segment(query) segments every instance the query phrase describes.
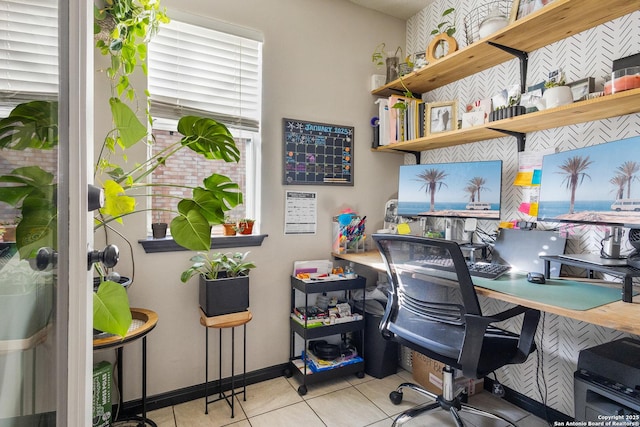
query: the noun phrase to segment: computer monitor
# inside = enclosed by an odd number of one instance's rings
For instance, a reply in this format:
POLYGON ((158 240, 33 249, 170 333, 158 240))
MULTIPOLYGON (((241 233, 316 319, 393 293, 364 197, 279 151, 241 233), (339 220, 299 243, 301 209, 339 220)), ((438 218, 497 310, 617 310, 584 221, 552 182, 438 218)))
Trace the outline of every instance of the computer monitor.
POLYGON ((501 187, 502 181, 502 161, 498 160, 486 161, 408 165, 400 166, 399 179, 398 202, 397 212, 401 216, 428 216, 488 219, 496 220, 500 218, 501 187))
POLYGON ((545 221, 624 226, 640 229, 640 136, 629 138, 597 145, 546 155, 543 158, 538 209, 538 221, 545 221))
MULTIPOLYGON (((564 222, 609 226, 608 232, 615 240, 620 234, 621 226, 640 230, 640 136, 628 138, 596 145, 547 155, 543 157, 537 218, 541 221, 564 222)), ((617 250, 605 257, 614 258, 619 257, 619 243, 617 250)))

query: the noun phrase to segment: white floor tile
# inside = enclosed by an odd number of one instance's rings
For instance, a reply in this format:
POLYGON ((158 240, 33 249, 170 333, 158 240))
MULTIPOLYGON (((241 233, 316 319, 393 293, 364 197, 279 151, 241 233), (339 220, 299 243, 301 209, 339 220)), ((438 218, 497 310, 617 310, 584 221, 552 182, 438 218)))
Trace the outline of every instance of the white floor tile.
POLYGON ((336 427, 364 427, 389 417, 355 388, 350 387, 325 395, 307 400, 308 404, 327 426, 336 427))
POLYGON ((251 418, 250 421, 251 427, 298 427, 302 426, 309 427, 324 427, 325 425, 321 420, 306 403, 301 402, 259 415, 251 418))
POLYGON ((242 408, 249 418, 274 410, 300 402, 303 400, 284 377, 281 377, 266 381, 247 386, 246 397, 246 401, 241 401, 242 408))
POLYGON ((205 414, 204 399, 198 399, 174 406, 174 410, 176 422, 176 427, 219 427, 228 425, 246 419, 246 417, 238 401, 236 399, 234 418, 231 418, 231 409, 227 403, 223 400, 209 404, 208 407, 208 414, 205 414))
MULTIPOLYGON (((242 396, 236 400, 236 416, 231 420, 229 407, 224 400, 209 405, 209 415, 204 415, 204 400, 200 399, 160 410, 149 412, 149 418, 153 419, 159 427, 297 427, 301 425, 312 427, 390 427, 398 413, 431 399, 409 389, 403 390, 403 402, 399 405, 393 405, 389 399, 389 393, 397 388, 400 383, 413 381, 410 372, 400 369, 397 374, 380 379, 366 375, 361 379, 354 376, 307 385, 307 394, 302 397, 296 392, 300 384, 296 379, 282 377, 247 386, 247 401, 242 401, 242 396)), ((471 397, 469 404, 504 417, 520 427, 548 427, 546 422, 511 404, 487 392, 482 392, 471 397)), ((448 411, 438 409, 427 414, 423 414, 405 424, 406 427, 430 426, 439 427, 456 426, 448 411)), ((462 413, 461 416, 467 427, 504 427, 505 422, 462 413)))

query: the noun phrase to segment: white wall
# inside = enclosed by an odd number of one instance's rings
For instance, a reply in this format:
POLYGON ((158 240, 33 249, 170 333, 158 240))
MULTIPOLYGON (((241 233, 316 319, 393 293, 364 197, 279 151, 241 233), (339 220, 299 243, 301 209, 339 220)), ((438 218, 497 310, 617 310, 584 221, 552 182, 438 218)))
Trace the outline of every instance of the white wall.
MULTIPOLYGON (((251 308, 254 318, 248 326, 247 370, 251 371, 285 363, 289 355, 289 278, 294 260, 327 259, 331 250, 331 217, 347 206, 367 217, 367 231, 371 233, 382 226, 384 203, 397 192, 397 170, 403 159, 401 155, 372 153, 370 149, 372 133, 369 121, 376 111, 370 94, 369 77, 376 71, 371 62, 371 53, 382 40, 390 46, 404 45, 406 23, 341 0, 240 0, 232 2, 212 2, 205 0, 164 0, 164 6, 258 30, 264 33, 262 157, 260 232, 269 235, 261 247, 250 248, 251 258, 259 266, 251 274, 251 308), (355 185, 351 187, 321 186, 282 186, 282 117, 355 126, 355 185), (318 229, 316 236, 284 236, 284 190, 318 191, 318 229)), ((146 254, 136 240, 146 237, 145 215, 127 218, 122 231, 132 241, 135 260, 135 281, 129 292, 132 306, 155 310, 159 316, 158 327, 148 335, 148 394, 152 395, 204 383, 204 330, 199 324, 196 281, 183 285, 179 279, 180 272, 188 266, 191 252, 146 254)), ((140 397, 140 345, 132 344, 125 348, 125 401, 140 397)), ((107 95, 103 76, 96 75, 96 135, 104 135, 108 128, 104 99, 107 95)), ((132 268, 128 247, 117 238, 112 238, 121 248, 120 272, 130 274, 132 268)), ((211 344, 213 366, 217 365, 217 344, 211 344)), ((96 353, 96 362, 110 355, 96 353)), ((144 156, 141 148, 135 155, 144 156)))
MULTIPOLYGON (((580 350, 620 338, 625 333, 554 315, 545 314, 538 330, 538 353, 531 356, 525 364, 508 367, 498 371, 498 379, 509 387, 568 415, 573 415, 573 376, 580 350), (548 394, 541 398, 537 387, 545 381, 548 394), (543 376, 537 376, 537 363, 542 367, 543 376)), ((640 52, 640 11, 628 15, 532 52, 529 56, 527 84, 532 85, 544 80, 547 72, 558 67, 565 71, 567 82, 594 76, 601 89, 604 76, 611 71, 612 60, 640 52)), ((516 138, 507 137, 447 148, 422 152, 422 163, 435 163, 499 159, 503 161, 503 179, 501 221, 516 219, 534 222, 536 218, 518 212, 518 207, 523 199, 522 188, 512 186, 518 167, 516 138)), ((603 120, 546 130, 527 134, 526 150, 534 152, 549 149, 567 150, 640 135, 640 113, 603 120)), ((475 100, 489 97, 501 89, 520 82, 517 59, 506 63, 427 93, 425 98, 430 102, 458 99, 459 114, 465 105, 475 100)), ((476 7, 487 1, 436 0, 433 4, 410 19, 407 24, 407 43, 410 52, 422 51, 431 39, 430 32, 440 21, 441 12, 450 7, 456 7, 457 32, 455 36, 460 46, 466 46, 463 18, 476 7)), ((603 230, 593 226, 578 226, 570 230, 567 253, 599 252, 603 230)), ((482 309, 490 313, 505 308, 507 304, 481 297, 482 309)), ((495 231, 498 223, 480 220, 479 225, 488 232, 495 231)), ((406 163, 414 163, 414 156, 406 156, 406 163)), ((625 241, 625 250, 631 250, 630 245, 625 241)), ((583 274, 580 270, 572 274, 583 274)))

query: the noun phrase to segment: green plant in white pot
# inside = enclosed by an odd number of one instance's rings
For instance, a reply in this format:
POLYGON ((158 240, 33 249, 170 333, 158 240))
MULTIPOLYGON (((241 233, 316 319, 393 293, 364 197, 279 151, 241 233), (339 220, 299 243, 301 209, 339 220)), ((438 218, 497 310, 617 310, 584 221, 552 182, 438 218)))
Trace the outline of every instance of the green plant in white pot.
POLYGON ((200 306, 208 317, 244 311, 249 307, 249 271, 257 266, 246 258, 249 252, 219 253, 199 253, 190 259, 193 264, 181 274, 181 281, 186 284, 194 275, 199 275, 199 298, 200 306))

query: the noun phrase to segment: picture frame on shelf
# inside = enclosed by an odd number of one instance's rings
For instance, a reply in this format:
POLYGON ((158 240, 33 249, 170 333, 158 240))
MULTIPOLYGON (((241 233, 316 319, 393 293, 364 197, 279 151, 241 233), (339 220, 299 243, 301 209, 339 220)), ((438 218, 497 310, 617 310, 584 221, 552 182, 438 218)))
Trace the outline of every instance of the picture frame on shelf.
POLYGON ((457 100, 429 103, 426 105, 425 124, 425 134, 430 135, 447 131, 456 130, 457 126, 457 100))
POLYGON ((581 79, 568 84, 571 90, 574 102, 586 99, 589 94, 595 92, 595 81, 594 77, 586 77, 588 78, 581 79))

